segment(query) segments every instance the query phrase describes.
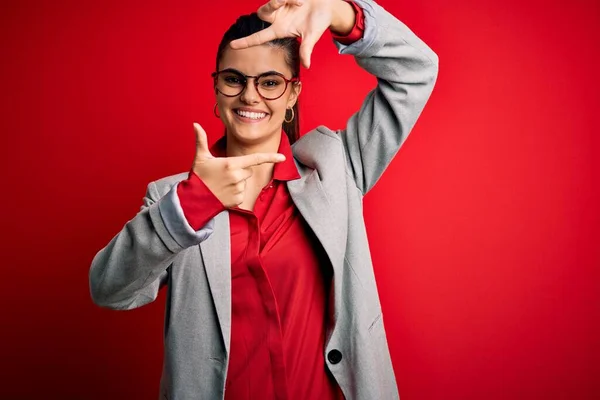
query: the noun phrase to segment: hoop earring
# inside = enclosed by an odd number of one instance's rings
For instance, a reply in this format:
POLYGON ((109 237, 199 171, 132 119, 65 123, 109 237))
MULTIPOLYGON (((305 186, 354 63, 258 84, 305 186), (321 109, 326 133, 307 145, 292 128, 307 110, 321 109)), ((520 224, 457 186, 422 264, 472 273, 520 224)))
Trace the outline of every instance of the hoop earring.
POLYGON ((214 115, 218 118, 220 118, 220 114, 218 112, 218 103, 215 103, 213 111, 214 115))
POLYGON ((287 110, 290 110, 292 113, 292 115, 290 119, 289 120, 284 117, 284 122, 289 123, 290 123, 294 120, 295 116, 295 114, 293 108, 291 108, 286 110, 286 117, 287 115, 287 110))

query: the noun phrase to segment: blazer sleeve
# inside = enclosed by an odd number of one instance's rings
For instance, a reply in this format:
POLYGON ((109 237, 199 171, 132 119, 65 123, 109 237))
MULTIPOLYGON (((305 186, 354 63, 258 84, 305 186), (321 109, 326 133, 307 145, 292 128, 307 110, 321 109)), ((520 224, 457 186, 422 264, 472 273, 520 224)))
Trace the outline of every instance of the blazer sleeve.
POLYGON ((214 220, 210 221, 198 231, 194 231, 186 220, 177 195, 177 183, 164 196, 160 197, 156 183, 152 182, 148 185, 141 209, 135 217, 126 223, 120 232, 101 250, 95 256, 90 267, 89 278, 90 290, 92 299, 97 305, 113 309, 125 310, 139 307, 155 300, 159 290, 168 280, 168 270, 176 256, 186 248, 200 243, 208 238, 213 230, 214 220))
POLYGON ((346 129, 339 132, 346 152, 347 168, 355 180, 357 187, 364 194, 373 187, 398 151, 415 124, 431 94, 437 78, 438 70, 438 56, 403 23, 373 1, 365 0, 354 0, 363 10, 365 17, 365 31, 362 39, 350 45, 334 42, 341 54, 353 54, 358 65, 377 78, 377 85, 366 97, 359 111, 352 115, 347 123, 346 129))

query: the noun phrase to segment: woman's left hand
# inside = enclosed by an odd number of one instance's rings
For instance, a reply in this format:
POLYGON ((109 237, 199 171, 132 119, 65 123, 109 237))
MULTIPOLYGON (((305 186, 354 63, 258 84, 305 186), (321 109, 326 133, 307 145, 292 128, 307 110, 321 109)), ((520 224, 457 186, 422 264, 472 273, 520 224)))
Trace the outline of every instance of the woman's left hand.
POLYGON ((263 20, 272 24, 271 26, 250 36, 232 41, 230 45, 232 49, 241 49, 266 43, 277 38, 294 37, 301 37, 300 56, 302 63, 306 68, 310 68, 310 59, 313 49, 325 30, 330 29, 339 34, 347 34, 355 24, 355 15, 352 6, 342 0, 271 0, 258 9, 257 14, 263 20))

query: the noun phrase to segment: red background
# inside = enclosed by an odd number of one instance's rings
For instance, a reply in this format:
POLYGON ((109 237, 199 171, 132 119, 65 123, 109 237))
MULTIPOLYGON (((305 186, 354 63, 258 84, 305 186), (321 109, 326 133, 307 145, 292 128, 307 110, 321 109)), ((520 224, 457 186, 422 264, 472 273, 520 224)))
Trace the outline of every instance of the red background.
MULTIPOLYGON (((454 0, 403 1, 381 0, 381 4, 411 27, 440 57, 440 75, 432 97, 406 144, 376 188, 365 199, 365 212, 394 366, 402 399, 600 399, 600 248, 598 102, 600 61, 600 3, 596 1, 454 0)), ((88 289, 88 269, 94 255, 137 213, 148 181, 189 169, 194 153, 193 121, 200 121, 214 142, 223 129, 211 112, 214 103, 210 75, 219 38, 238 14, 256 10, 260 1, 190 2, 145 1, 2 2, 0 15, 1 79, 3 286, 1 291, 2 399, 153 399, 157 396, 162 359, 163 292, 154 304, 129 312, 107 311, 92 305, 88 289)), ((304 89, 301 99, 303 133, 320 124, 339 129, 376 82, 348 57, 338 56, 327 33, 315 49, 311 70, 303 71, 304 89)))

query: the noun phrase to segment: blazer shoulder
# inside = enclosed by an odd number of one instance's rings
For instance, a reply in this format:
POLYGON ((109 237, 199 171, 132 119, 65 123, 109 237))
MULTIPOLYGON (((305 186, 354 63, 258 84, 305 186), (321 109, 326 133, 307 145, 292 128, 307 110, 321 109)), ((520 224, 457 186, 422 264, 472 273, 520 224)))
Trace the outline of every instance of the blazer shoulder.
POLYGON ((301 163, 313 169, 319 170, 326 169, 330 169, 332 165, 336 165, 339 159, 336 155, 343 156, 343 143, 340 137, 339 133, 325 126, 321 125, 305 134, 295 142, 292 148, 294 157, 301 163))
POLYGON ((316 149, 326 149, 332 146, 339 146, 343 143, 337 132, 323 125, 321 125, 302 135, 292 146, 293 155, 302 157, 311 154, 315 154, 316 149))
POLYGON ((340 140, 338 132, 333 130, 328 127, 324 125, 320 125, 303 135, 298 141, 316 141, 325 142, 329 140, 329 139, 333 139, 340 140))
POLYGON ((175 184, 188 178, 189 172, 180 173, 164 177, 161 178, 150 183, 150 185, 154 184, 157 190, 160 198, 161 197, 168 193, 175 184))

